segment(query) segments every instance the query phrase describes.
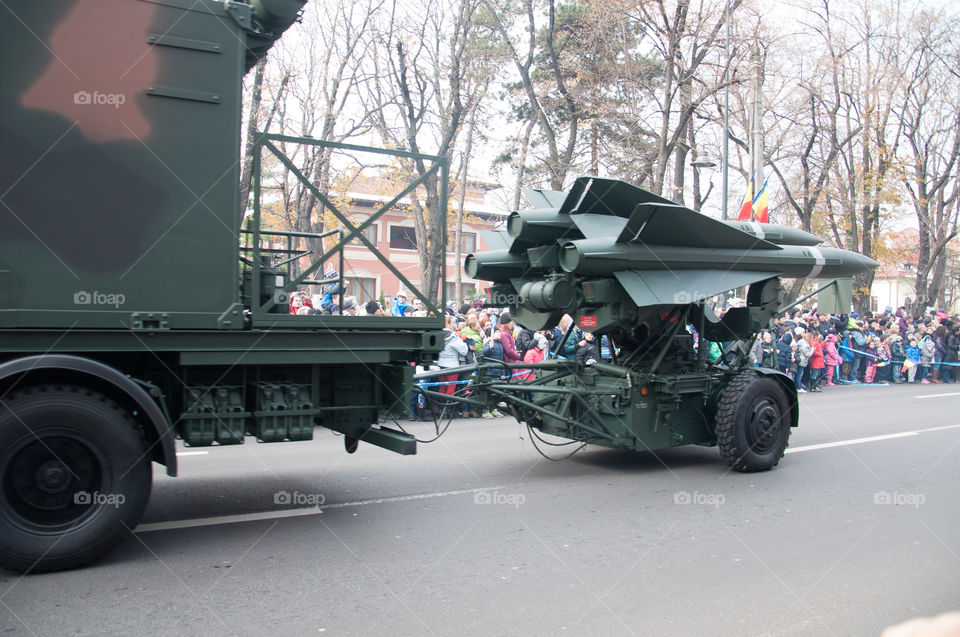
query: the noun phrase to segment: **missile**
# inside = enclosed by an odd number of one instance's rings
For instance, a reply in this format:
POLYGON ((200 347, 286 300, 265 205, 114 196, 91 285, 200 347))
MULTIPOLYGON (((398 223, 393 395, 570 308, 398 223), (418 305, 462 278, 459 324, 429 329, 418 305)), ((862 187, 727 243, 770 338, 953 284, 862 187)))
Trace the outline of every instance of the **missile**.
POLYGON ((576 312, 578 307, 607 307, 610 321, 617 315, 619 302, 628 298, 637 308, 694 303, 735 288, 778 277, 801 278, 845 278, 879 266, 873 259, 842 249, 821 246, 821 239, 803 230, 777 225, 717 220, 621 181, 596 178, 580 178, 561 200, 561 193, 537 190, 536 201, 551 206, 511 213, 506 229, 484 234, 491 251, 469 255, 463 267, 470 277, 495 282, 498 293, 533 326, 553 321, 557 312, 576 312))
POLYGON ((859 254, 838 248, 787 245, 775 246, 771 249, 714 249, 683 246, 648 245, 641 243, 622 244, 600 239, 583 239, 566 242, 560 247, 559 264, 565 272, 587 276, 606 276, 618 270, 673 270, 677 271, 703 269, 758 271, 791 278, 839 278, 851 276, 878 266, 878 262, 859 254))

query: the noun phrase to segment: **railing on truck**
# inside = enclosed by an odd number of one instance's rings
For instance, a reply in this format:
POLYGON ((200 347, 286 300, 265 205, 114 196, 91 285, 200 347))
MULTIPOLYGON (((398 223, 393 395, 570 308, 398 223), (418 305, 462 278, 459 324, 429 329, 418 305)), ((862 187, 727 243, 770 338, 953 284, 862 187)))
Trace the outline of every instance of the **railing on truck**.
MULTIPOLYGON (((251 326, 310 326, 304 319, 323 323, 331 316, 282 316, 287 311, 281 307, 290 293, 304 285, 321 285, 336 282, 343 292, 345 247, 352 242, 359 242, 415 297, 421 300, 429 316, 404 318, 404 328, 436 328, 446 304, 446 287, 443 282, 446 265, 446 250, 441 250, 439 268, 441 279, 438 289, 440 304, 406 276, 365 236, 365 231, 389 212, 396 211, 399 205, 432 177, 438 180, 439 201, 446 202, 449 173, 448 158, 391 149, 383 149, 270 133, 259 133, 255 136, 253 152, 253 198, 252 215, 243 236, 250 238, 249 244, 241 247, 241 259, 249 273, 249 290, 245 290, 245 298, 249 299, 251 326), (426 171, 360 222, 353 221, 348 214, 315 185, 279 146, 284 143, 304 145, 336 151, 371 154, 424 162, 429 165, 426 171), (320 233, 271 230, 263 227, 263 196, 265 188, 263 170, 265 149, 319 202, 322 210, 329 211, 339 223, 339 228, 320 233), (300 250, 294 244, 300 238, 321 240, 334 235, 338 236, 336 243, 317 254, 310 250, 300 250), (317 273, 323 273, 326 265, 333 257, 339 260, 336 278, 317 278, 317 273), (264 238, 282 238, 286 240, 286 248, 277 249, 264 245, 264 238), (293 277, 293 261, 310 256, 310 263, 293 277)), ((433 238, 445 246, 447 238, 446 223, 441 223, 439 228, 430 228, 433 238)), ((397 317, 363 317, 364 326, 374 327, 370 321, 395 321, 397 317)), ((337 317, 337 325, 345 327, 346 317, 337 317)))

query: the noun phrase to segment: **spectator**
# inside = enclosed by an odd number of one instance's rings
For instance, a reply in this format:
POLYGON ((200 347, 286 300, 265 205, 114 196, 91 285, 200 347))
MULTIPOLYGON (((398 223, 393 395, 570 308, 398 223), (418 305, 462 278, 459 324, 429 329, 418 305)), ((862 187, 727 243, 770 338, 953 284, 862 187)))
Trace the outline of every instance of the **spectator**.
POLYGON ((561 319, 558 325, 561 335, 566 333, 568 329, 571 331, 561 350, 558 354, 558 358, 571 359, 576 359, 577 345, 582 338, 580 330, 573 323, 571 315, 565 314, 561 319))
POLYGON ((808 361, 809 375, 809 387, 811 392, 821 392, 820 385, 821 378, 825 367, 825 362, 819 330, 811 332, 810 344, 812 351, 808 361))
MULTIPOLYGON (((536 333, 533 338, 533 346, 526 351, 523 362, 526 364, 535 364, 543 361, 549 350, 549 345, 546 337, 542 334, 536 333)), ((535 374, 533 369, 523 371, 527 372, 519 377, 524 380, 528 381, 533 379, 535 374)))
POLYGON ((777 365, 779 369, 793 378, 795 374, 796 369, 792 354, 793 335, 788 331, 782 335, 777 345, 778 355, 777 365))
POLYGON ((776 347, 773 342, 773 336, 770 332, 766 331, 763 334, 763 339, 761 349, 761 355, 760 366, 773 369, 777 369, 777 360, 778 356, 776 347))
POLYGON ((468 347, 472 347, 476 355, 481 355, 483 346, 483 339, 476 316, 469 316, 461 327, 460 332, 461 337, 467 343, 468 347))
POLYGON ((504 351, 503 356, 504 363, 517 363, 522 362, 522 359, 517 351, 512 333, 514 325, 511 318, 508 313, 503 313, 500 317, 499 323, 500 337, 500 341, 504 351))
POLYGON ((837 335, 834 332, 828 333, 823 343, 823 351, 825 367, 825 375, 826 379, 825 386, 836 386, 833 382, 833 378, 835 374, 839 375, 839 367, 841 363, 841 358, 836 346, 837 340, 837 335))
POLYGON ((930 384, 931 369, 935 359, 936 345, 930 333, 928 333, 926 328, 921 328, 920 333, 920 340, 918 345, 920 352, 920 371, 921 383, 926 384, 930 384))
POLYGON ((412 311, 412 307, 407 302, 407 298, 405 292, 399 291, 393 300, 391 310, 391 315, 399 317, 407 316, 412 311))
POLYGON ((761 366, 761 362, 763 355, 762 351, 763 347, 763 333, 761 332, 756 334, 756 336, 751 348, 749 356, 751 364, 755 367, 761 366))
MULTIPOLYGON (((467 344, 456 334, 456 320, 451 316, 447 316, 444 332, 444 347, 438 357, 437 364, 441 369, 448 369, 460 367, 460 357, 467 354, 467 344)), ((440 392, 451 396, 457 387, 455 383, 458 379, 458 374, 439 376, 438 381, 442 384, 438 387, 440 392)))
POLYGON ((810 344, 811 335, 798 326, 795 330, 795 334, 797 337, 796 343, 795 358, 797 366, 795 381, 796 386, 799 393, 805 393, 804 384, 807 380, 809 358, 813 353, 813 349, 810 344))
POLYGON ((874 382, 878 363, 877 347, 878 343, 878 339, 874 336, 869 336, 865 349, 866 369, 864 378, 864 382, 869 384, 874 382))
POLYGON ((903 339, 899 334, 895 333, 889 337, 888 346, 890 351, 891 365, 891 381, 895 383, 902 382, 901 365, 906 361, 906 352, 903 343, 903 339))
POLYGON ((599 354, 596 342, 592 332, 584 332, 581 340, 577 343, 577 347, 575 356, 577 361, 589 366, 595 364, 599 359, 599 354))
POLYGON ((906 371, 907 375, 907 382, 913 383, 915 381, 918 369, 920 365, 921 355, 917 342, 914 337, 910 337, 909 344, 905 349, 906 357, 903 367, 901 371, 906 371))

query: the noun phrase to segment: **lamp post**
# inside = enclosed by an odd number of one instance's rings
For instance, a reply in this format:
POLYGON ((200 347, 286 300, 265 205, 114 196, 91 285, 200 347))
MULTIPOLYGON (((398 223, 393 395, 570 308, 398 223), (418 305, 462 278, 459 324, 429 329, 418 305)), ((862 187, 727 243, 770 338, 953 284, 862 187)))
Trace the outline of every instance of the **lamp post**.
MULTIPOLYGON (((715 162, 706 157, 701 159, 695 159, 689 164, 694 170, 694 209, 699 212, 703 202, 700 197, 700 169, 704 168, 709 169, 713 168, 717 166, 715 162)), ((713 183, 711 178, 710 185, 707 191, 707 197, 712 190, 713 183)))

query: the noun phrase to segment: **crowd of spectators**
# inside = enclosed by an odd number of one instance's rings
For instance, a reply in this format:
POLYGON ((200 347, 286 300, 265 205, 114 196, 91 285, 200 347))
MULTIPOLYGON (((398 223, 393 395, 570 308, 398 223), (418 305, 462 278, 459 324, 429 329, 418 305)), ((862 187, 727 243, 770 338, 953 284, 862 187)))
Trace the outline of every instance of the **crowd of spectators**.
MULTIPOLYGON (((558 351, 564 332, 573 322, 571 316, 565 316, 555 328, 534 332, 515 323, 505 309, 486 307, 481 300, 459 304, 451 301, 445 309, 444 347, 438 357, 436 367, 442 370, 471 365, 479 358, 487 362, 503 361, 508 364, 536 364, 553 355, 559 358, 574 358, 588 365, 600 361, 601 353, 593 334, 574 327, 562 348, 558 351)), ((468 382, 468 375, 454 374, 441 376, 431 383, 422 383, 450 396, 468 382)), ((504 367, 500 370, 495 366, 487 371, 491 379, 532 380, 534 372, 530 369, 504 367)), ((432 419, 434 415, 421 397, 415 397, 411 405, 410 419, 432 419)), ((468 406, 453 407, 461 417, 498 417, 502 415, 497 409, 482 411, 468 406)), ((394 305, 405 302, 398 293, 394 305)))
POLYGON ((830 315, 798 310, 787 316, 778 318, 770 329, 758 334, 749 354, 752 365, 775 368, 792 376, 799 392, 821 391, 823 387, 845 384, 932 383, 957 382, 960 362, 960 320, 941 311, 932 311, 922 316, 912 317, 902 307, 895 311, 889 308, 884 313, 859 315, 855 312, 845 315, 830 315))
MULTIPOLYGON (((878 313, 836 315, 798 310, 776 319, 769 329, 759 332, 749 351, 749 364, 780 370, 793 378, 799 393, 814 392, 841 384, 934 383, 957 382, 960 377, 960 319, 937 310, 918 316, 910 316, 903 307, 878 313)), ((450 302, 445 309, 444 348, 437 360, 435 369, 450 369, 472 364, 479 356, 488 361, 535 364, 551 356, 578 360, 588 365, 609 357, 609 344, 605 335, 598 343, 593 334, 574 326, 566 342, 562 336, 574 320, 566 314, 554 328, 533 332, 514 323, 505 309, 484 306, 483 299, 465 303, 450 302)), ((399 291, 386 305, 374 299, 360 306, 354 296, 343 296, 340 281, 323 285, 319 294, 293 293, 289 306, 291 314, 325 314, 413 317, 430 315, 420 299, 399 291)), ((440 377, 434 384, 441 393, 452 394, 468 381, 455 373, 440 377)), ((422 396, 411 404, 411 418, 431 418, 422 396)), ((501 378, 531 379, 534 373, 530 370, 504 368, 501 378)), ((467 407, 458 408, 462 416, 496 417, 502 415, 496 410, 482 412, 467 407)), ((720 344, 710 343, 710 359, 718 358, 720 344)), ((336 278, 336 271, 329 267, 324 279, 336 278)), ((489 374, 499 375, 495 368, 489 374)))

